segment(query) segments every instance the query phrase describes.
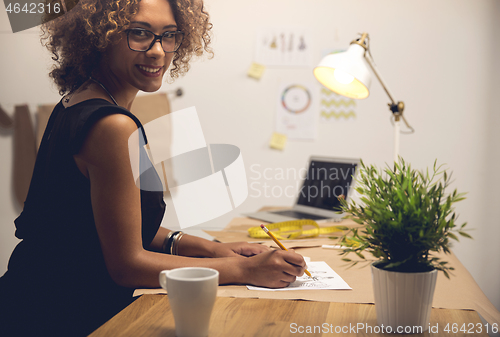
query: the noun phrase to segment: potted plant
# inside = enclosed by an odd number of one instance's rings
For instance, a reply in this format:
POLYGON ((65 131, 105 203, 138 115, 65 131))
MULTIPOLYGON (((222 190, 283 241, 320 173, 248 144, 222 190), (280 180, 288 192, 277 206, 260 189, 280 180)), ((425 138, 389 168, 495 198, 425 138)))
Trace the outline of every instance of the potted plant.
POLYGON ((431 173, 415 170, 401 158, 393 167, 380 170, 373 166, 367 166, 362 162, 356 190, 360 195, 360 202, 340 200, 342 212, 362 227, 349 229, 339 240, 344 248, 342 252, 343 260, 353 265, 366 260, 364 253, 371 253, 376 260, 371 265, 378 325, 389 327, 395 332, 398 326, 421 326, 423 331, 427 331, 433 295, 438 271, 442 271, 449 279, 449 271, 454 269, 432 253, 450 253, 450 240, 458 240, 458 235, 471 238, 464 230, 466 223, 456 225, 457 216, 454 211, 453 204, 464 199, 464 194, 454 191, 449 195, 445 191, 451 183, 450 176, 435 163, 431 173), (355 260, 344 257, 352 252, 360 258, 355 260))

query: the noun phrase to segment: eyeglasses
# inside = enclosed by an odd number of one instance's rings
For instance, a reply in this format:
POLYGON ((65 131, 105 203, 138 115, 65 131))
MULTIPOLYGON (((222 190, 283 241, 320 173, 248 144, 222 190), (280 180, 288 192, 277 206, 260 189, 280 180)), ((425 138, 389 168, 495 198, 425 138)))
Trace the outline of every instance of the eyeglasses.
POLYGON ((158 39, 165 53, 171 53, 177 51, 181 44, 183 39, 184 33, 181 31, 167 31, 160 35, 157 35, 150 31, 142 28, 132 28, 126 30, 128 46, 131 50, 141 52, 146 52, 150 50, 158 39))

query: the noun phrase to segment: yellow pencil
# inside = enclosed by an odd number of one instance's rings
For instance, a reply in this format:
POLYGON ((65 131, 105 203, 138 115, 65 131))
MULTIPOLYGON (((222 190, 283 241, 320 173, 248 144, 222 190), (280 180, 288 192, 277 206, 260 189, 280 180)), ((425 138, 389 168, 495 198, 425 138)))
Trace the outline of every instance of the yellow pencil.
MULTIPOLYGON (((270 236, 273 241, 283 250, 288 251, 282 244, 274 235, 274 234, 267 229, 263 224, 261 224, 261 228, 265 231, 266 234, 270 236)), ((305 272, 308 276, 314 279, 308 270, 306 268, 305 272)))

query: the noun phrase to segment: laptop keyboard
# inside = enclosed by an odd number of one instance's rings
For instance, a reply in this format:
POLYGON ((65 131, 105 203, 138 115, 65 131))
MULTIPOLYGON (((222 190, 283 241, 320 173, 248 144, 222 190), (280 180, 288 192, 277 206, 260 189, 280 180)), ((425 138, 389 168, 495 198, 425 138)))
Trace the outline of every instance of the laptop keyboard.
POLYGON ((291 217, 299 219, 304 219, 319 220, 326 219, 329 217, 315 215, 308 213, 301 212, 292 210, 286 210, 282 211, 275 211, 271 213, 273 213, 291 217))

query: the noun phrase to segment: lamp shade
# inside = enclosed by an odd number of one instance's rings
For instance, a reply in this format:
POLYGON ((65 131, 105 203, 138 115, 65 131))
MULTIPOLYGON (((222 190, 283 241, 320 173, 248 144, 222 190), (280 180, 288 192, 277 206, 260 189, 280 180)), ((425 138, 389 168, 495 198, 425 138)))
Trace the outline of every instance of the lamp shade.
POLYGON ((330 54, 323 58, 319 64, 314 70, 314 75, 321 84, 338 94, 351 98, 358 99, 363 99, 369 97, 369 88, 371 81, 370 71, 367 63, 364 57, 365 49, 357 44, 351 44, 345 52, 330 54))

